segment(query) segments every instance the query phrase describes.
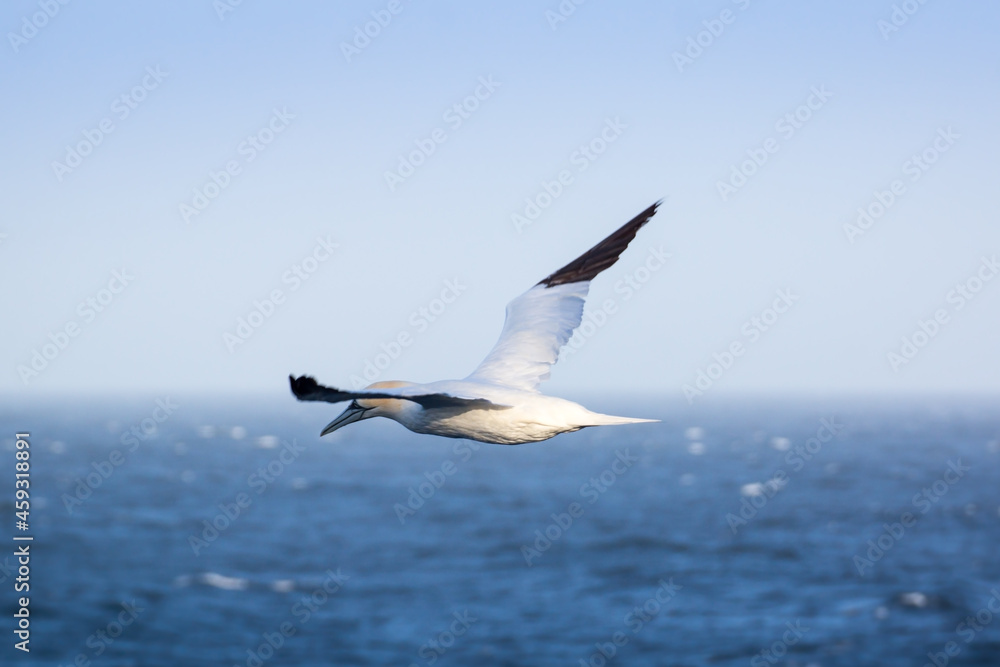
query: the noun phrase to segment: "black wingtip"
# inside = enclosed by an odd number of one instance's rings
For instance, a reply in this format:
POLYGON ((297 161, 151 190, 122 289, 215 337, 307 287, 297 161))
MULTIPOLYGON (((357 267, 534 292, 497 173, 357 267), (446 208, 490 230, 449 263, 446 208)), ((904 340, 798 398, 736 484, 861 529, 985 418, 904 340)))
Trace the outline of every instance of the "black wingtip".
POLYGON ((664 200, 660 199, 647 208, 581 256, 544 279, 537 284, 552 287, 563 284, 588 281, 617 262, 619 257, 633 239, 638 231, 653 217, 664 200))
POLYGON ((319 386, 314 377, 304 375, 297 378, 289 374, 290 387, 293 394, 301 401, 303 396, 312 392, 319 386))

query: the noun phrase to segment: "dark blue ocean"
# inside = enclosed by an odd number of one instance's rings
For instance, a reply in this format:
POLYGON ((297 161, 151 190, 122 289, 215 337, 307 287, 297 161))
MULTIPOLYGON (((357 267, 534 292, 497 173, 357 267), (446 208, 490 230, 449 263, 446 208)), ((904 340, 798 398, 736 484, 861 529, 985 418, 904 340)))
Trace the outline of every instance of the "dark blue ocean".
POLYGON ((4 616, 0 662, 5 665, 568 665, 909 665, 1000 666, 1000 403, 985 400, 725 401, 683 409, 674 402, 583 400, 593 410, 663 419, 659 424, 590 429, 537 444, 507 447, 415 435, 388 421, 371 420, 320 439, 317 434, 341 407, 295 403, 292 399, 224 401, 166 395, 126 401, 67 399, 8 403, 0 417, 2 540, 0 575, 4 616), (30 535, 30 654, 15 649, 16 576, 13 535, 30 535), (28 531, 15 530, 13 472, 17 431, 30 431, 31 508, 28 531))

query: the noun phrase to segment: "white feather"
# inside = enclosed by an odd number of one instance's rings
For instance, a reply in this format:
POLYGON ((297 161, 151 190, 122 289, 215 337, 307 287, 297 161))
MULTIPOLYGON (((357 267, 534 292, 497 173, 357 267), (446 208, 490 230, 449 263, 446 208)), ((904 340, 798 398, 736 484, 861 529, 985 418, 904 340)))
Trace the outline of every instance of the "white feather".
POLYGON ((536 393, 538 385, 550 377, 550 367, 557 361, 560 349, 567 343, 581 322, 590 283, 586 281, 549 287, 538 284, 510 302, 507 307, 505 323, 499 339, 488 355, 466 380, 493 383, 536 393))

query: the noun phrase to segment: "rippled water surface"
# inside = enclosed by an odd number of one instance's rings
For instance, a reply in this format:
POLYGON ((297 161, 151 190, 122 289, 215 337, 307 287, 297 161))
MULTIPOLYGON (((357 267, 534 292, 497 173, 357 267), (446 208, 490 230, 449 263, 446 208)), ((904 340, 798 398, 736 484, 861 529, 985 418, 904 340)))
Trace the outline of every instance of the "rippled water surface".
MULTIPOLYGON (((173 398, 172 414, 152 431, 156 401, 52 403, 4 410, 1 454, 13 462, 13 433, 32 431, 32 654, 13 650, 8 619, 3 664, 184 665, 602 665, 927 665, 1000 665, 1000 606, 1000 414, 991 403, 734 403, 695 412, 669 413, 654 403, 591 407, 638 416, 660 416, 660 424, 586 430, 529 446, 503 447, 414 435, 389 422, 357 424, 321 441, 316 435, 337 407, 263 402, 240 405, 173 398)), ((12 549, 5 549, 0 572, 5 608, 13 612, 12 549)), ((14 526, 12 475, 3 476, 0 500, 5 526, 14 526)))

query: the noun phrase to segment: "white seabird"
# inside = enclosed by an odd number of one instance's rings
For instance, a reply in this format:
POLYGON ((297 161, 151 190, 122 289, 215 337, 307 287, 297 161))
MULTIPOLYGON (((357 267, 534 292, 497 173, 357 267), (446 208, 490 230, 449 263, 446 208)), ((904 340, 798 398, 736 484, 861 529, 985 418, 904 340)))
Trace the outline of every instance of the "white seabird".
POLYGON ((660 202, 656 202, 587 252, 543 280, 507 305, 505 323, 498 342, 479 366, 464 380, 447 380, 421 384, 402 381, 378 381, 359 391, 346 391, 320 385, 311 376, 289 377, 293 394, 301 401, 352 402, 346 410, 322 430, 323 436, 351 423, 378 416, 391 418, 413 432, 510 445, 546 440, 558 434, 595 426, 659 421, 597 414, 574 402, 541 394, 536 387, 550 376, 549 370, 581 321, 591 279, 614 264, 642 226, 654 215, 660 202))

